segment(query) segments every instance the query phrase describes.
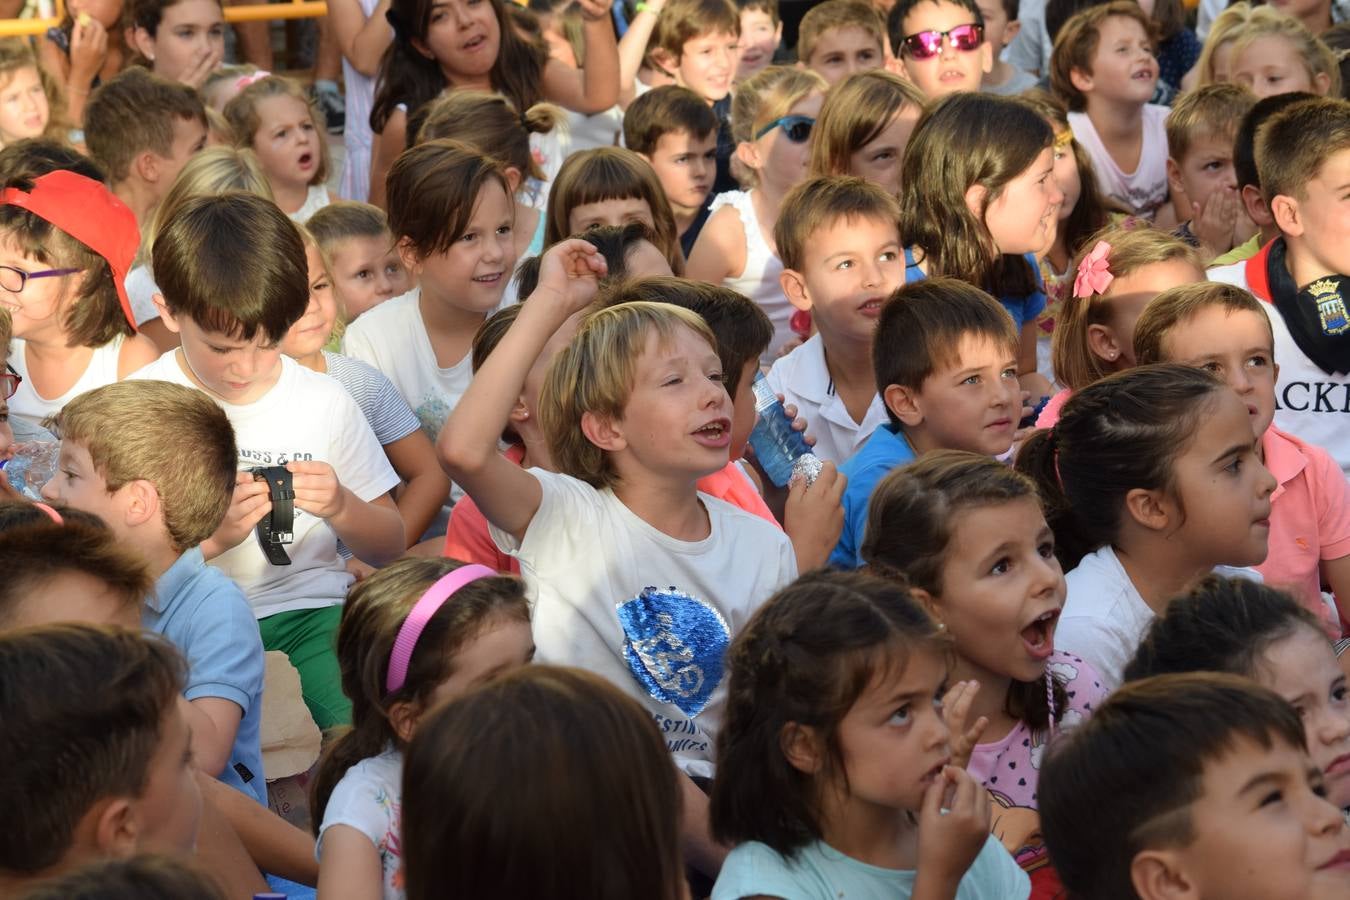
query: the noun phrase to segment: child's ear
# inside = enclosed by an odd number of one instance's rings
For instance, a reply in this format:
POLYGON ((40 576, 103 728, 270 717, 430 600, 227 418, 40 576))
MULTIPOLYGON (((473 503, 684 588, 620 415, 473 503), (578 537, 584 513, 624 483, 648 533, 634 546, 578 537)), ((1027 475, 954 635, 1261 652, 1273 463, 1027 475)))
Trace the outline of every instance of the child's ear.
POLYGON ((910 592, 913 597, 917 599, 930 616, 938 624, 939 630, 945 627, 942 622, 941 609, 936 599, 927 591, 923 589, 910 586, 910 592))
POLYGON ((679 59, 675 57, 666 50, 662 48, 653 49, 648 58, 665 74, 670 77, 675 78, 679 63, 679 59))
POLYGON ((1143 850, 1131 862, 1130 876, 1135 891, 1141 900, 1192 900, 1199 896, 1196 886, 1185 873, 1175 851, 1165 850, 1143 850))
POLYGON ((155 41, 146 29, 135 26, 126 28, 126 38, 146 60, 153 62, 155 58, 154 47, 155 41))
POLYGON ((414 278, 420 276, 421 268, 421 260, 412 241, 409 237, 405 236, 399 238, 395 245, 396 250, 403 265, 414 278))
POLYGON ((124 484, 117 492, 123 494, 124 515, 127 526, 137 526, 156 520, 161 510, 161 500, 157 489, 152 482, 144 479, 137 479, 124 484))
POLYGON ((1070 83, 1074 88, 1083 93, 1089 93, 1093 88, 1094 79, 1092 75, 1079 68, 1070 68, 1069 77, 1070 83))
POLYGON ((428 60, 435 60, 434 54, 422 39, 413 38, 409 41, 415 51, 428 60))
POLYGON ((520 169, 514 166, 508 166, 503 170, 503 174, 506 180, 512 196, 514 196, 523 181, 523 174, 520 169))
POLYGON ((1259 228, 1265 228, 1275 224, 1270 208, 1258 187, 1253 185, 1244 185, 1241 189, 1240 194, 1242 203, 1248 217, 1259 228))
POLYGON ((1280 194, 1271 199, 1269 207, 1274 223, 1284 235, 1300 237, 1304 234, 1304 227, 1297 199, 1287 195, 1280 194))
POLYGON ((886 385, 882 393, 883 400, 887 408, 904 425, 908 427, 915 427, 923 423, 924 417, 918 392, 914 391, 907 387, 896 384, 886 385))
POLYGON ((986 40, 982 42, 980 49, 981 57, 981 71, 986 74, 991 73, 994 60, 994 50, 991 43, 986 40))
POLYGON ((742 164, 751 169, 757 170, 762 167, 759 151, 756 143, 751 141, 744 141, 737 144, 735 151, 735 156, 742 164))
POLYGON ((609 452, 615 452, 625 449, 627 445, 626 439, 617 423, 608 417, 591 411, 583 412, 581 423, 582 433, 590 442, 602 450, 609 452))
POLYGON ((1165 532, 1172 523, 1175 504, 1169 501, 1162 491, 1137 488, 1129 491, 1125 498, 1125 509, 1133 520, 1141 526, 1151 531, 1158 532, 1165 532))
POLYGON ((964 197, 967 207, 977 219, 983 219, 986 204, 988 200, 988 189, 983 185, 977 183, 969 187, 965 193, 964 197))
POLYGON ((789 269, 784 269, 780 274, 780 286, 792 306, 798 310, 811 311, 812 305, 804 278, 799 272, 789 269))
POLYGON ((159 180, 160 170, 160 158, 152 150, 144 150, 133 158, 130 169, 140 180, 149 183, 155 183, 159 180))
POLYGON ((1330 90, 1331 84, 1329 74, 1324 72, 1320 72, 1313 76, 1312 82, 1313 92, 1319 96, 1326 96, 1330 90))
POLYGON ((530 413, 525 403, 523 395, 518 398, 509 415, 509 421, 516 423, 527 421, 530 417, 530 413))
POLYGON ((1006 23, 1003 38, 1003 46, 1007 47, 1020 31, 1021 27, 1020 20, 1015 19, 1006 23))
POLYGON ((411 741, 418 721, 423 711, 420 703, 411 700, 398 702, 391 704, 386 714, 395 735, 405 744, 411 741))
POLYGON ((170 332, 176 334, 180 334, 180 326, 173 314, 168 310, 164 296, 160 293, 153 293, 152 299, 161 320, 170 332))
POLYGON ((1114 331, 1110 326, 1103 324, 1093 324, 1088 326, 1087 333, 1087 341, 1090 352, 1099 358, 1113 365, 1120 360, 1124 352, 1114 331))
POLYGON ((1176 160, 1169 156, 1166 163, 1166 167, 1167 179, 1170 191, 1174 196, 1185 193, 1184 187, 1181 180, 1181 172, 1179 164, 1176 160))
POLYGON ((821 771, 825 763, 825 749, 816 732, 812 727, 793 722, 786 723, 780 733, 780 749, 791 766, 804 774, 813 775, 821 771))
MULTIPOLYGON (((82 843, 79 836, 84 832, 93 846, 84 848, 85 852, 106 858, 123 859, 133 857, 138 851, 139 828, 132 800, 126 797, 114 797, 99 801, 86 814, 76 828, 75 845, 82 843)), ((72 845, 72 852, 81 849, 72 845)))

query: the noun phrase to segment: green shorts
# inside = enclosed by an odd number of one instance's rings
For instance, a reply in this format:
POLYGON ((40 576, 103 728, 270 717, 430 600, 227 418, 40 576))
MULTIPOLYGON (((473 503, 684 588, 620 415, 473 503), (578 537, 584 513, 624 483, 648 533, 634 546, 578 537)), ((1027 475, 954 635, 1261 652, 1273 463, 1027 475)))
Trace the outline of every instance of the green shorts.
POLYGON ((339 604, 322 608, 299 610, 280 613, 262 619, 258 622, 265 650, 284 652, 299 673, 303 698, 321 731, 351 724, 351 703, 342 692, 340 670, 336 655, 336 636, 342 608, 339 604))

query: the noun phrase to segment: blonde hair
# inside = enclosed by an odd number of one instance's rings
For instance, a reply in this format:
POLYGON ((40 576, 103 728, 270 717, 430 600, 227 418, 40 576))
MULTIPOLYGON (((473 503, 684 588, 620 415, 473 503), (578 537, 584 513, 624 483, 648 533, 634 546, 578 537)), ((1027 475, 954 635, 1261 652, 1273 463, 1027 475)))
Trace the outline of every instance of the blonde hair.
POLYGON ((1185 159, 1194 141, 1208 137, 1224 139, 1230 147, 1243 117, 1250 111, 1257 99, 1253 93, 1243 86, 1233 83, 1218 83, 1206 85, 1185 93, 1175 100, 1165 124, 1170 157, 1179 163, 1185 159))
POLYGON ((327 137, 321 124, 326 120, 316 104, 299 82, 282 76, 268 75, 249 84, 227 103, 223 111, 233 133, 235 145, 242 148, 254 148, 257 131, 261 125, 258 107, 263 100, 275 97, 289 97, 305 105, 315 129, 315 141, 319 162, 309 184, 314 185, 323 184, 328 176, 331 160, 327 137))
POLYGON ((149 480, 159 495, 164 524, 173 549, 180 552, 195 547, 211 536, 223 521, 233 496, 237 459, 234 431, 224 411, 203 392, 162 380, 128 380, 100 387, 74 398, 58 413, 57 428, 63 440, 83 446, 110 493, 133 481, 149 480))
MULTIPOLYGON (((1056 380, 1070 390, 1077 391, 1113 373, 1092 351, 1088 342, 1089 326, 1108 324, 1115 312, 1109 286, 1106 293, 1082 297, 1068 296, 1064 301, 1052 338, 1052 363, 1056 380)), ((1069 267, 1071 277, 1100 240, 1109 244, 1108 270, 1115 280, 1126 277, 1149 265, 1177 261, 1189 262, 1202 272, 1203 266, 1194 249, 1170 233, 1148 226, 1130 229, 1112 224, 1087 239, 1069 267)))
POLYGON ((695 312, 665 303, 626 302, 587 315, 569 346, 553 359, 540 394, 540 423, 557 469, 599 488, 612 487, 618 480, 607 453, 590 441, 582 430, 582 414, 591 413, 614 421, 622 418, 636 379, 638 362, 653 334, 662 342, 669 341, 681 326, 693 331, 717 352, 718 343, 704 320, 695 312))
POLYGON ((217 146, 203 149, 191 156, 156 209, 145 231, 136 264, 148 264, 155 239, 165 225, 189 199, 235 191, 242 191, 260 196, 270 201, 274 199, 270 184, 254 152, 250 149, 217 146))
POLYGON ((1234 55, 1238 54, 1253 42, 1263 37, 1282 37, 1291 43, 1313 81, 1319 75, 1325 75, 1329 81, 1326 96, 1340 97, 1341 83, 1339 64, 1335 54, 1297 19, 1271 6, 1261 5, 1252 10, 1247 20, 1235 37, 1234 55))
MULTIPOLYGON (((737 144, 753 142, 760 128, 789 113, 791 107, 816 92, 825 93, 829 87, 820 75, 811 70, 779 65, 770 65, 736 87, 731 106, 731 134, 737 144)), ((758 174, 733 156, 731 170, 740 184, 747 189, 758 183, 758 174)))
POLYGON ((530 135, 550 132, 564 120, 564 113, 559 107, 545 103, 536 104, 523 113, 517 111, 505 96, 477 91, 454 90, 429 103, 415 138, 416 143, 442 138, 454 139, 492 158, 504 167, 511 167, 520 172, 522 180, 527 177, 543 181, 546 177, 533 156, 530 146, 530 135))
POLYGON ((1272 356, 1274 352, 1274 334, 1263 304, 1244 288, 1219 282, 1204 281, 1168 289, 1150 301, 1136 322, 1132 343, 1137 363, 1141 365, 1171 361, 1164 358, 1163 343, 1171 331, 1204 309, 1217 306, 1229 313, 1245 311, 1259 315, 1267 326, 1272 356))
POLYGON ((809 8, 800 21, 796 50, 797 57, 804 66, 808 64, 820 39, 830 30, 848 27, 855 27, 863 30, 876 40, 879 49, 884 51, 885 39, 884 20, 868 0, 827 0, 809 8))
POLYGON ((1253 8, 1246 0, 1240 0, 1225 9, 1214 19, 1196 64, 1197 86, 1216 83, 1215 58, 1219 50, 1236 39, 1251 16, 1253 8))
POLYGON ((851 156, 877 137, 907 105, 922 111, 925 101, 922 92, 910 82, 884 69, 873 69, 852 75, 832 87, 826 95, 822 109, 812 133, 810 171, 812 175, 850 175, 851 156))

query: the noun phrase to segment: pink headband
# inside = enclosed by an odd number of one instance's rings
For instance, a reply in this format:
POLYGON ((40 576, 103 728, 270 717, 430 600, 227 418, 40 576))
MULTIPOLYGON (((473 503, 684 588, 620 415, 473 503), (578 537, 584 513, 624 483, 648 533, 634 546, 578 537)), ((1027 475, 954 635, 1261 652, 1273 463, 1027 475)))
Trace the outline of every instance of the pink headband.
POLYGON ((423 630, 431 618, 444 603, 461 588, 478 579, 498 576, 498 572, 486 566, 472 564, 462 566, 444 575, 426 590, 418 600, 400 627, 391 651, 386 681, 387 694, 392 694, 404 686, 412 653, 423 630))
POLYGON ((240 76, 234 83, 235 90, 241 90, 264 78, 268 77, 272 74, 266 70, 259 70, 256 72, 240 76))

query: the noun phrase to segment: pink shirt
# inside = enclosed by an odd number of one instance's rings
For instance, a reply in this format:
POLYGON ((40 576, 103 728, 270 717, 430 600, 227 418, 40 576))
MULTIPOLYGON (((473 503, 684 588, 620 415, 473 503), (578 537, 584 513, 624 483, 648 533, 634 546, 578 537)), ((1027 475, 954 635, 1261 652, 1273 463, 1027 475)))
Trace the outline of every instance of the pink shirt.
MULTIPOLYGON (((1321 596, 1320 562, 1350 555, 1350 485, 1337 462, 1325 451, 1271 425, 1261 439, 1266 466, 1279 482, 1272 496, 1268 558, 1256 568, 1268 584, 1290 591, 1296 599, 1326 624, 1329 633, 1338 638, 1343 628, 1350 631, 1350 620, 1343 612, 1338 624, 1321 596)), ((1350 598, 1339 599, 1350 605, 1350 598)))

